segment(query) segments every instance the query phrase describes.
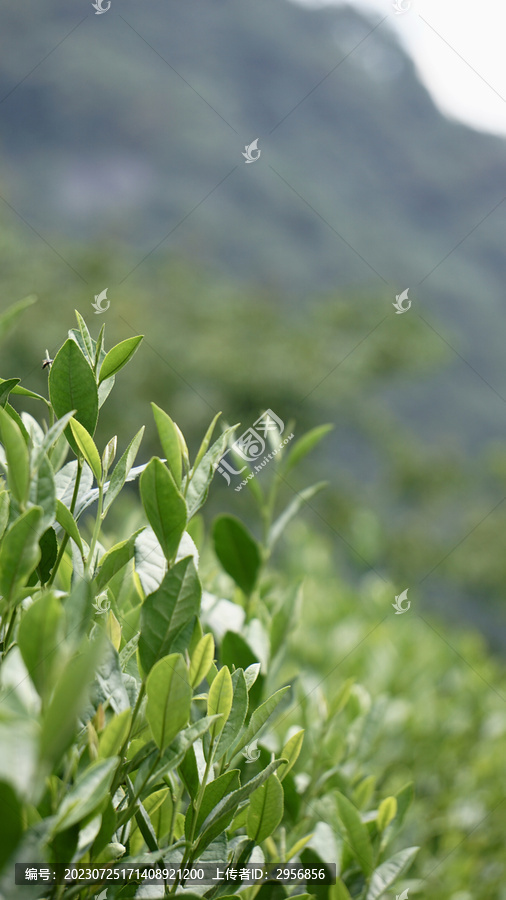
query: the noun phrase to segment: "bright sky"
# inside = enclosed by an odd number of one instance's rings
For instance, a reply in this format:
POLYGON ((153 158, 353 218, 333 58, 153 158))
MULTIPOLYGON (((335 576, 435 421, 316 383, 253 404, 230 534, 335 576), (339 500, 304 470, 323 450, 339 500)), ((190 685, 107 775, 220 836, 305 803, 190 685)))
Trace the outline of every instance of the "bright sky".
MULTIPOLYGON (((404 12, 396 14, 393 0, 348 0, 348 5, 359 10, 369 10, 389 18, 385 26, 393 27, 415 62, 422 80, 443 112, 478 128, 506 135, 506 0, 417 0, 394 0, 404 12)), ((297 0, 309 6, 343 5, 347 0, 297 0)))

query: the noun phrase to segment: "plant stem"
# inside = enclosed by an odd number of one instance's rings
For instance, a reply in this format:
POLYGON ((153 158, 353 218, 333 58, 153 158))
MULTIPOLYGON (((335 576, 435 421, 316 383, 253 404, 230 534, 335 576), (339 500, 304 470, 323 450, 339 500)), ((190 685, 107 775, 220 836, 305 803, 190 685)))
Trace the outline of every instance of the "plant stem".
MULTIPOLYGON (((214 739, 211 738, 208 757, 203 777, 194 806, 194 812, 192 820, 192 824, 184 856, 179 871, 183 870, 190 865, 193 860, 194 842, 198 816, 200 811, 210 769, 213 761, 214 751, 214 739)), ((179 875, 177 875, 169 894, 175 893, 179 884, 179 875)))
POLYGON ((93 558, 102 523, 103 499, 104 495, 103 488, 103 482, 101 481, 98 486, 99 487, 98 508, 93 532, 84 573, 85 578, 89 575, 93 560, 93 558))
POLYGON ((119 754, 120 758, 120 762, 111 787, 111 795, 113 796, 119 785, 120 781, 120 774, 123 763, 125 753, 130 741, 133 731, 134 724, 137 716, 138 715, 145 691, 145 683, 143 682, 141 686, 133 712, 129 730, 126 738, 122 746, 119 754))
POLYGON ((14 626, 17 613, 17 606, 15 606, 11 616, 4 642, 3 657, 6 654, 9 646, 9 641, 11 637, 14 626))
MULTIPOLYGON (((53 584, 57 572, 65 551, 69 538, 68 534, 65 533, 61 543, 57 558, 47 585, 48 587, 53 584)), ((71 514, 73 515, 77 500, 83 465, 82 457, 78 457, 76 477, 72 499, 70 509, 71 514)))
POLYGON ((155 758, 153 764, 146 775, 143 782, 139 788, 135 793, 133 798, 126 809, 117 821, 116 826, 117 831, 131 818, 132 814, 135 810, 136 805, 145 786, 152 775, 161 758, 161 752, 159 751, 155 758))

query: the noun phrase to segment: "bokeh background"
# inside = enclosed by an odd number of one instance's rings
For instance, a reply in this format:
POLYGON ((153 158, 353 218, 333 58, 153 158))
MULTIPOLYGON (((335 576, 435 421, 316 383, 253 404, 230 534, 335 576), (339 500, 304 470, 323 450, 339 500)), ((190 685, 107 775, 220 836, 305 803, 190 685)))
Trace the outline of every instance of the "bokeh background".
MULTIPOLYGON (((506 146, 499 112, 473 126, 474 97, 464 122, 469 61, 458 108, 439 96, 413 50, 417 30, 429 27, 416 4, 397 16, 391 3, 321 5, 280 0, 148 0, 113 0, 109 12, 97 16, 90 2, 0 0, 3 48, 0 57, 0 308, 34 293, 39 300, 1 350, 1 373, 40 393, 48 380, 40 360, 61 344, 78 308, 95 336, 105 321, 109 345, 140 331, 146 340, 109 400, 99 444, 118 432, 122 449, 142 423, 148 425, 143 454, 158 452, 148 401, 169 411, 195 447, 214 412, 247 428, 265 408, 271 408, 298 433, 328 420, 336 426, 290 490, 325 477, 329 488, 312 501, 280 555, 284 566, 308 577, 313 603, 305 610, 314 642, 301 639, 295 649, 317 670, 343 648, 354 647, 389 608, 389 597, 407 588, 419 618, 396 617, 397 638, 375 638, 351 655, 343 675, 357 674, 375 695, 384 690, 400 698, 387 741, 366 751, 397 780, 409 770, 415 779, 418 801, 411 819, 412 842, 424 844, 412 891, 457 900, 506 897, 500 831, 506 715, 504 683, 506 481, 504 332, 506 146), (408 287, 412 307, 396 316, 392 303, 408 287), (262 156, 247 166, 241 153, 256 138, 262 156), (111 306, 100 316, 91 303, 105 288, 111 306)), ((247 492, 235 493, 218 479, 209 505, 249 519, 247 492)), ((439 37, 453 58, 450 32, 439 37)), ((505 98, 489 83, 498 110, 505 98)))

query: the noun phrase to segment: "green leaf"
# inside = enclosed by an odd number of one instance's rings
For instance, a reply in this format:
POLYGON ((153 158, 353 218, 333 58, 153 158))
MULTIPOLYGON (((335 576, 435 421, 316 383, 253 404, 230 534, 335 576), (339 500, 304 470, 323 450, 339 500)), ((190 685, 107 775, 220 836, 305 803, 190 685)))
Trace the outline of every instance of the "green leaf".
POLYGON ((172 796, 169 790, 161 790, 147 798, 144 802, 149 813, 153 828, 157 838, 158 843, 169 833, 172 821, 173 813, 173 801, 172 796), (159 796, 164 794, 162 801, 151 809, 148 801, 154 796, 159 796))
POLYGON ((291 737, 286 743, 282 749, 281 756, 286 758, 288 762, 280 767, 278 774, 281 782, 283 780, 293 767, 299 756, 303 743, 305 731, 302 729, 291 737))
POLYGON ((12 329, 26 309, 32 305, 37 301, 37 297, 34 295, 30 295, 8 307, 0 316, 0 341, 2 341, 12 329))
POLYGON ((188 507, 188 518, 190 519, 201 507, 206 500, 210 485, 213 479, 215 470, 221 458, 224 454, 227 446, 229 437, 234 432, 236 425, 225 430, 222 434, 205 454, 199 464, 193 468, 188 486, 186 492, 186 500, 188 507))
POLYGON ((9 417, 17 424, 22 434, 26 444, 28 447, 30 444, 30 436, 27 429, 24 424, 20 416, 12 406, 8 403, 6 403, 4 408, 9 417))
POLYGON ((99 739, 98 758, 103 759, 118 755, 128 734, 132 717, 131 709, 126 709, 118 714, 113 716, 106 726, 99 739))
POLYGON ((221 515, 215 520, 213 528, 213 538, 215 552, 222 566, 246 595, 250 595, 256 584, 262 561, 260 548, 257 543, 238 519, 229 515, 221 515))
POLYGON ((39 579, 42 585, 46 584, 50 576, 52 569, 57 558, 58 550, 58 545, 54 528, 51 527, 44 532, 39 540, 39 544, 41 556, 36 571, 39 579))
POLYGON ((110 481, 104 499, 104 512, 106 512, 115 498, 121 490, 126 480, 135 460, 144 432, 144 426, 142 426, 130 443, 122 456, 117 463, 112 473, 110 481))
MULTIPOLYGON (((163 788, 153 793, 145 798, 136 813, 135 820, 132 824, 129 839, 131 854, 141 853, 144 841, 150 849, 158 849, 157 838, 161 838, 155 826, 155 821, 160 822, 160 818, 155 815, 164 807, 169 799, 169 808, 172 812, 172 804, 169 789, 163 788)), ((163 827, 167 828, 166 834, 170 828, 171 820, 167 821, 167 813, 165 813, 163 827)))
POLYGON ((60 646, 63 639, 63 619, 64 615, 61 603, 53 593, 47 593, 35 601, 25 613, 21 621, 18 632, 18 644, 22 657, 34 686, 41 697, 46 697, 53 686, 53 678, 59 664, 61 651, 60 646))
POLYGON ((76 443, 82 455, 90 467, 97 482, 101 482, 102 470, 100 458, 97 448, 92 438, 86 429, 74 417, 70 421, 70 427, 76 443))
POLYGON ((178 488, 181 488, 182 478, 182 462, 180 444, 178 432, 174 423, 170 417, 159 407, 155 404, 151 403, 153 413, 164 456, 166 457, 168 466, 178 488))
POLYGON ((71 410, 64 416, 56 421, 44 436, 43 440, 34 452, 32 460, 32 470, 37 469, 44 454, 48 454, 51 448, 56 442, 64 431, 73 416, 75 410, 71 410))
MULTIPOLYGON (((49 378, 49 395, 56 417, 60 418, 75 409, 74 417, 86 430, 90 436, 94 434, 98 416, 98 394, 96 380, 92 369, 75 341, 69 338, 65 342, 57 354, 51 367, 49 378)), ((74 450, 78 449, 73 440, 69 426, 65 433, 74 450)))
POLYGON ((401 851, 395 854, 377 868, 374 872, 372 876, 366 896, 366 900, 379 900, 398 878, 403 873, 408 869, 419 849, 418 847, 414 846, 401 851))
POLYGON ((157 660, 168 655, 175 640, 181 631, 199 612, 201 596, 201 585, 191 557, 186 557, 171 568, 164 577, 160 587, 153 593, 147 596, 141 609, 140 626, 139 653, 142 666, 145 672, 149 672, 157 660))
POLYGON ((0 490, 0 540, 4 533, 7 526, 9 520, 10 498, 9 492, 5 490, 0 490))
POLYGON ((32 480, 30 486, 29 497, 30 502, 42 508, 43 512, 39 527, 39 532, 45 531, 55 522, 56 508, 56 492, 54 474, 52 467, 46 455, 40 460, 37 474, 32 480))
POLYGON ((288 524, 295 516, 303 505, 310 499, 320 491, 327 486, 327 482, 320 482, 298 492, 294 499, 285 509, 275 521, 269 531, 268 544, 271 549, 277 541, 288 524))
POLYGON ((222 415, 219 411, 214 417, 207 430, 199 449, 195 459, 193 469, 196 470, 208 449, 218 418, 222 415))
POLYGON ((9 783, 16 791, 17 795, 28 803, 32 803, 34 789, 37 779, 36 775, 38 743, 40 728, 35 718, 29 718, 25 713, 22 718, 6 714, 5 709, 0 719, 0 780, 9 783))
POLYGON ((93 366, 94 362, 94 353, 93 342, 86 324, 79 312, 75 309, 75 313, 79 327, 80 333, 89 363, 93 366))
MULTIPOLYGON (((206 785, 204 792, 202 801, 197 818, 194 834, 198 835, 203 822, 221 800, 233 791, 237 790, 240 786, 239 773, 239 769, 231 769, 206 785)), ((189 838, 193 822, 194 814, 194 808, 190 806, 186 815, 185 828, 186 837, 189 838)))
POLYGON ((228 667, 223 666, 219 671, 212 683, 208 694, 207 715, 222 715, 221 719, 215 722, 211 731, 212 738, 215 738, 222 730, 227 720, 232 706, 233 696, 233 688, 231 676, 228 667))
POLYGON ((252 742, 252 741, 271 717, 284 695, 290 690, 290 686, 285 686, 277 691, 255 710, 253 712, 248 726, 238 743, 232 747, 232 753, 235 755, 243 748, 252 742))
POLYGON ((119 370, 123 368, 133 356, 143 338, 142 334, 127 339, 118 344, 107 353, 103 362, 100 368, 99 383, 116 374, 119 370))
POLYGON ((329 886, 329 895, 328 893, 329 900, 352 900, 351 896, 346 886, 343 881, 338 877, 336 883, 337 884, 329 886))
POLYGON ((213 662, 215 649, 213 634, 209 633, 201 638, 191 655, 190 672, 190 683, 193 688, 197 687, 206 677, 213 662))
POLYGON ((0 409, 0 438, 5 450, 8 470, 7 475, 8 485, 13 495, 22 507, 28 499, 30 475, 29 454, 24 437, 18 425, 1 406, 0 409))
POLYGON ((67 508, 58 498, 56 501, 56 521, 72 539, 78 547, 82 557, 84 557, 84 550, 78 526, 69 510, 67 508))
POLYGON ((379 806, 376 819, 377 827, 380 832, 383 832, 385 829, 395 817, 397 812, 397 801, 395 797, 391 796, 384 799, 379 806))
POLYGON ((19 378, 11 378, 13 379, 4 380, 0 382, 0 406, 3 407, 7 401, 10 393, 17 384, 19 384, 20 380, 19 378))
POLYGON ((161 547, 151 527, 147 526, 136 539, 135 546, 134 568, 145 596, 158 589, 167 570, 167 563, 161 547))
POLYGON ((107 797, 119 759, 116 757, 104 760, 99 760, 89 766, 77 779, 75 783, 66 794, 60 807, 57 811, 52 827, 52 835, 70 827, 90 815, 107 797))
POLYGON ((83 652, 71 658, 62 671, 42 720, 42 730, 40 742, 40 758, 47 766, 49 770, 58 763, 72 741, 76 730, 78 717, 82 712, 88 699, 89 687, 102 652, 102 642, 97 640, 90 644, 86 638, 83 652))
POLYGON ((24 828, 22 809, 21 805, 11 785, 3 781, 0 781, 0 808, 2 811, 0 818, 0 871, 8 861, 16 848, 23 834, 24 828))
POLYGON ((251 795, 247 821, 247 833, 249 838, 258 844, 270 836, 280 823, 283 816, 283 802, 284 798, 282 786, 277 776, 274 774, 251 795))
POLYGON ((187 520, 187 510, 185 500, 179 491, 171 474, 159 458, 155 457, 150 462, 142 474, 140 480, 140 489, 142 501, 148 520, 163 550, 166 559, 170 562, 176 554, 187 520))
POLYGON ((413 800, 414 794, 414 789, 413 782, 409 782, 401 788, 395 795, 397 803, 397 813, 395 826, 400 827, 404 820, 406 814, 413 800))
POLYGON ((231 710, 221 734, 215 754, 215 758, 218 762, 237 739, 244 724, 248 708, 248 694, 246 680, 242 669, 238 669, 232 674, 233 698, 231 710))
POLYGON ((14 597, 18 587, 24 583, 36 567, 40 558, 39 537, 39 531, 38 527, 42 514, 42 509, 38 507, 33 507, 19 516, 4 535, 0 549, 0 592, 5 603, 10 604, 14 597))
POLYGON ((270 637, 270 648, 271 660, 273 660, 279 651, 285 644, 290 630, 298 623, 302 606, 302 599, 303 593, 301 581, 290 586, 280 605, 276 608, 271 617, 269 639, 270 637))
POLYGON ((144 529, 142 528, 132 534, 131 537, 117 544, 104 554, 99 561, 99 570, 95 578, 95 584, 98 591, 103 591, 107 586, 111 580, 135 555, 135 543, 138 536, 144 529))
MULTIPOLYGON (((204 717, 179 733, 174 740, 161 755, 159 765, 153 770, 153 757, 148 757, 139 770, 137 778, 148 778, 146 784, 145 791, 149 790, 152 785, 158 784, 160 780, 169 771, 180 765, 183 761, 189 749, 193 749, 193 745, 209 730, 215 720, 214 718, 204 717)), ((140 766, 133 759, 131 765, 132 769, 140 766)), ((139 751, 141 755, 145 754, 145 746, 139 751)))
POLYGON ((195 849, 194 860, 198 857, 209 844, 228 826, 224 823, 230 822, 241 804, 274 773, 281 763, 281 760, 273 760, 265 769, 243 786, 224 797, 209 814, 202 825, 201 834, 195 849))
POLYGON ((82 579, 76 579, 71 592, 64 602, 64 608, 66 620, 66 633, 68 644, 75 648, 79 647, 82 640, 87 633, 93 618, 94 610, 92 605, 94 598, 91 585, 89 581, 82 579))
POLYGON ((282 465, 283 474, 285 475, 292 469, 334 428, 334 424, 325 424, 312 429, 305 434, 293 444, 282 465))
POLYGON ((188 671, 182 656, 178 654, 172 654, 158 661, 151 670, 146 681, 147 702, 146 709, 146 718, 150 726, 153 737, 159 749, 163 751, 186 725, 189 719, 191 703, 191 689, 188 679, 188 671))
MULTIPOLYGON (((39 394, 25 388, 20 385, 16 385, 11 391, 13 394, 23 396, 42 401, 47 405, 49 404, 46 398, 39 394)), ((0 385, 2 385, 5 380, 0 378, 0 385)))
POLYGON ((360 815, 355 806, 341 793, 337 792, 336 796, 339 816, 342 821, 345 828, 348 840, 354 853, 358 864, 366 877, 370 876, 373 870, 373 853, 366 825, 362 823, 360 815))

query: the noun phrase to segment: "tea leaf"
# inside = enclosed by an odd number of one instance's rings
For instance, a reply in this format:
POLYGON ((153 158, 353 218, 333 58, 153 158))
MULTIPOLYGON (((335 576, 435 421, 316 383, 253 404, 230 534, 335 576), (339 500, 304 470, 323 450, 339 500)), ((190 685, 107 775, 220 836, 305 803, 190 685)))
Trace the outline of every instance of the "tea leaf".
POLYGON ((384 799, 380 804, 376 820, 378 829, 381 833, 385 829, 395 817, 397 810, 397 802, 395 797, 390 796, 384 799))
POLYGON ((325 424, 312 429, 306 433, 293 444, 282 463, 282 469, 284 476, 292 469, 334 428, 334 424, 325 424))
POLYGON ((260 548, 256 542, 238 519, 228 515, 222 515, 215 520, 213 531, 214 548, 217 556, 226 572, 227 572, 246 595, 250 595, 256 584, 262 562, 260 548))
POLYGON ((260 843, 272 834, 281 821, 283 816, 284 800, 283 789, 278 777, 274 774, 251 795, 247 821, 247 833, 249 838, 260 843))
POLYGON ((373 853, 366 825, 362 823, 359 812, 349 800, 342 794, 338 792, 336 796, 339 816, 346 830, 348 840, 355 855, 358 864, 366 877, 370 876, 373 870, 373 853))
POLYGON ((269 547, 272 548, 277 541, 288 524, 295 516, 303 505, 326 486, 328 482, 320 482, 298 492, 295 498, 286 508, 275 521, 272 526, 269 533, 268 542, 269 547))
POLYGON ((151 670, 147 678, 146 687, 147 696, 146 717, 158 748, 162 751, 168 746, 188 722, 191 704, 191 689, 188 679, 188 672, 182 656, 178 654, 172 654, 158 661, 151 670))
POLYGON ((142 474, 140 480, 140 487, 142 502, 149 522, 163 550, 166 559, 170 562, 176 554, 187 520, 187 512, 185 500, 178 490, 172 475, 159 458, 155 457, 150 462, 142 474))
MULTIPOLYGON (((17 518, 4 535, 0 549, 0 593, 3 597, 4 603, 10 604, 14 598, 17 590, 34 570, 40 558, 39 537, 38 526, 43 512, 40 507, 32 507, 17 518)), ((18 597, 19 602, 23 597, 18 597)))
POLYGON ((100 458, 97 448, 92 438, 85 428, 74 418, 70 420, 70 426, 76 443, 82 455, 90 467, 94 475, 97 482, 100 482, 102 477, 102 470, 100 458))
MULTIPOLYGON (((96 380, 92 369, 75 341, 69 338, 57 354, 50 369, 49 382, 49 392, 51 403, 58 419, 74 409, 74 417, 86 430, 90 436, 94 434, 98 416, 98 394, 96 380)), ((65 432, 73 449, 77 449, 72 437, 71 431, 68 427, 65 432)))
POLYGON ((28 499, 30 474, 29 453, 23 434, 17 424, 1 406, 0 409, 0 438, 4 448, 8 467, 7 476, 8 485, 13 495, 20 505, 24 505, 28 499))
POLYGON ((279 769, 278 774, 281 782, 283 780, 293 767, 299 757, 303 743, 305 731, 302 729, 291 737, 286 743, 282 749, 281 756, 287 758, 288 762, 279 769))
POLYGON ((144 426, 141 427, 130 443, 122 456, 118 461, 112 473, 110 481, 105 495, 104 504, 104 512, 107 511, 112 502, 121 490, 127 479, 136 457, 144 432, 144 426))
POLYGON ((0 406, 3 407, 8 399, 10 392, 19 384, 20 378, 13 378, 6 380, 0 380, 0 406))
POLYGON ((88 816, 106 799, 118 761, 117 756, 112 758, 95 762, 86 769, 83 774, 79 776, 74 785, 66 795, 56 814, 52 827, 52 833, 55 834, 70 827, 88 816))
POLYGON ((60 647, 63 637, 63 610, 60 602, 53 593, 48 593, 36 600, 26 612, 20 624, 18 635, 18 643, 22 656, 35 688, 42 698, 52 686, 52 677, 56 670, 60 659, 60 647))
POLYGON ((2 341, 13 328, 25 310, 35 303, 38 298, 34 295, 30 295, 8 307, 0 316, 0 341, 2 341))
POLYGON ((215 647, 213 635, 209 633, 203 636, 196 646, 194 651, 191 655, 190 674, 190 683, 193 688, 197 687, 207 675, 214 658, 215 647))
POLYGON ((211 731, 212 737, 216 736, 222 731, 231 709, 233 698, 233 689, 231 676, 228 667, 223 666, 219 671, 212 683, 209 691, 207 709, 207 715, 222 715, 221 719, 215 722, 211 731))
POLYGON ((118 344, 107 353, 100 367, 99 380, 99 384, 117 373, 120 369, 124 367, 133 356, 142 340, 143 336, 139 335, 127 339, 118 344))
POLYGON ((182 476, 182 462, 180 444, 178 432, 174 423, 170 417, 159 407, 155 404, 151 403, 153 413, 164 456, 167 458, 167 464, 178 488, 181 488, 182 476))
POLYGON ((145 672, 149 672, 157 660, 168 655, 177 636, 199 611, 201 595, 201 586, 191 557, 186 557, 171 568, 165 576, 159 588, 153 593, 147 596, 142 606, 140 622, 141 635, 139 641, 139 652, 142 666, 145 672))
POLYGON ((414 858, 418 852, 419 848, 415 846, 401 851, 395 854, 379 866, 373 873, 366 896, 366 900, 379 900, 398 878, 401 874, 407 870, 414 858))
POLYGON ((59 524, 64 530, 74 541, 78 547, 82 557, 84 557, 84 550, 79 530, 75 521, 72 515, 68 509, 58 498, 56 501, 56 519, 59 524))

